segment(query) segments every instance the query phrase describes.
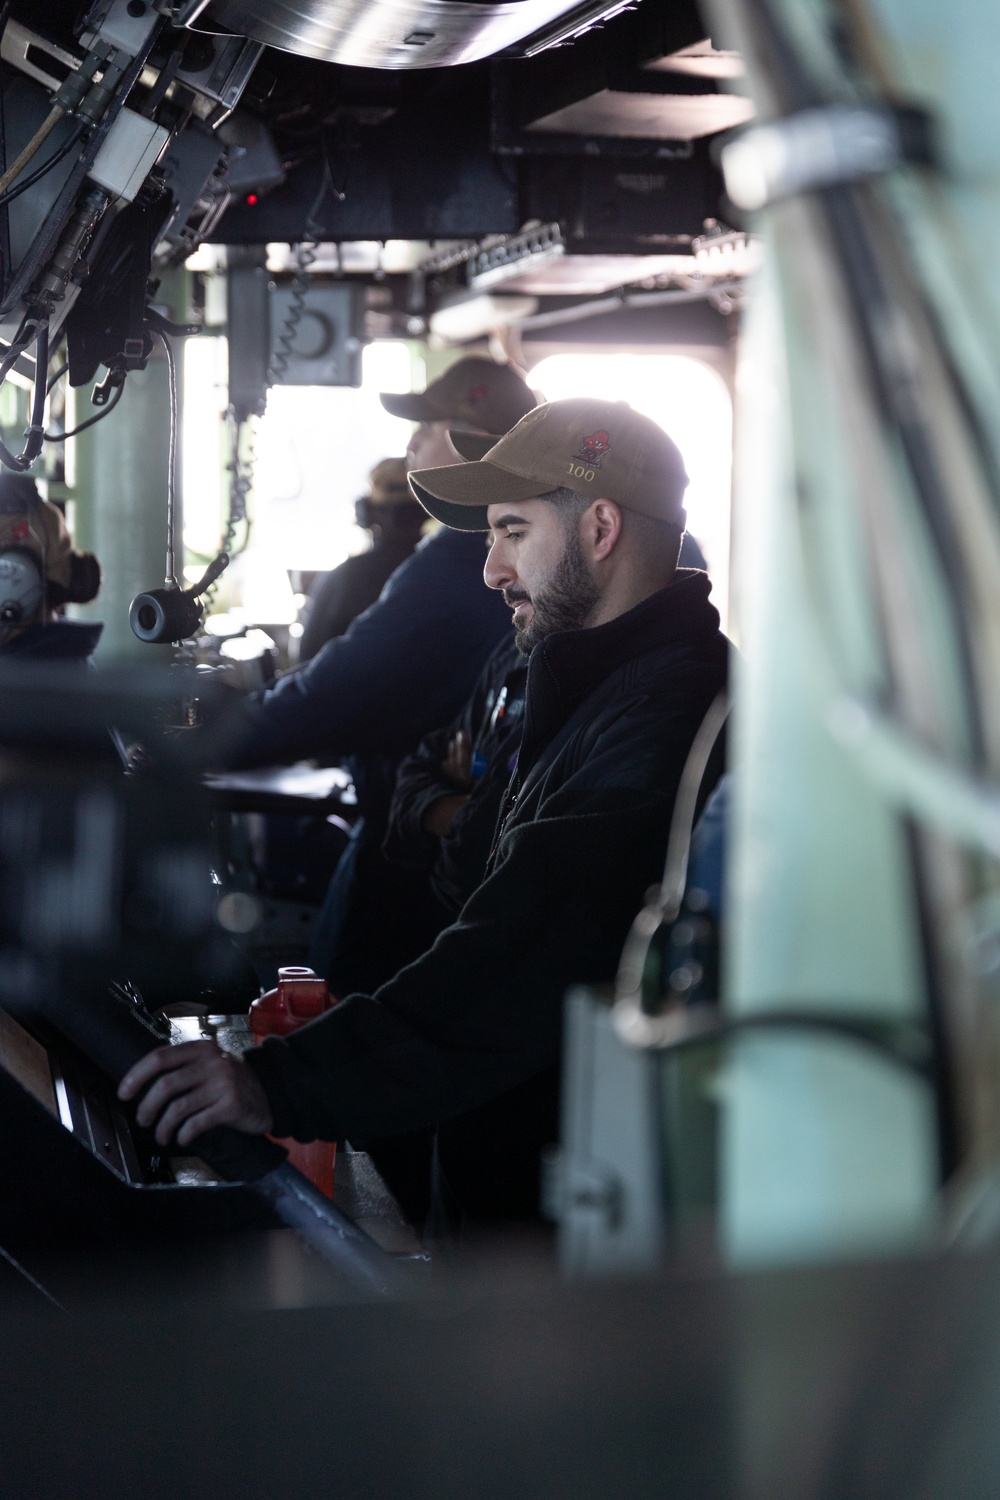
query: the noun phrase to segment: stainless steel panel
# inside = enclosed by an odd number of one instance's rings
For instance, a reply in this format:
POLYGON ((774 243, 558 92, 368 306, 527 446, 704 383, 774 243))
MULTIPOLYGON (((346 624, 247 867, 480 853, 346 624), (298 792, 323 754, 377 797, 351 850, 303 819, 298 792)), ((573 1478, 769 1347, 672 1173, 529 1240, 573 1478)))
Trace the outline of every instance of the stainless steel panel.
POLYGON ((503 3, 471 3, 467 0, 269 0, 213 0, 199 22, 208 30, 213 22, 258 41, 285 51, 342 64, 373 68, 398 69, 425 68, 471 62, 499 52, 574 8, 574 0, 507 0, 503 3))
POLYGON ((698 139, 745 123, 755 114, 753 101, 740 95, 715 93, 670 95, 633 93, 604 89, 582 100, 572 103, 537 120, 527 127, 531 132, 682 141, 698 139))

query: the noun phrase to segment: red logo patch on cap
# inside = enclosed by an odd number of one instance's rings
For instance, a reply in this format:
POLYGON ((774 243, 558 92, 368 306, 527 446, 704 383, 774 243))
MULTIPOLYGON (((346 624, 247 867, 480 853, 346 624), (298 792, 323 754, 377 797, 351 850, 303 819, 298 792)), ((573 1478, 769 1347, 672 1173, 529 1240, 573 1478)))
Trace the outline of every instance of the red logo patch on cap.
POLYGON ((600 430, 582 438, 580 450, 573 456, 593 468, 600 468, 604 456, 610 451, 611 444, 608 431, 600 430))
POLYGON ((488 393, 486 385, 480 384, 469 389, 467 396, 468 403, 473 406, 477 405, 486 398, 488 393))

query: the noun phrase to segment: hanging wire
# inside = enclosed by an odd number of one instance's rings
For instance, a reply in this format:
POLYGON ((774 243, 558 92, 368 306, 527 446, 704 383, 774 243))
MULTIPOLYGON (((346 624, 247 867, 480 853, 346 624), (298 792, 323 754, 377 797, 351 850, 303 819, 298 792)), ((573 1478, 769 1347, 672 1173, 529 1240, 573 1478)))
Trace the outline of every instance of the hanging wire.
POLYGON ((82 125, 70 135, 60 148, 35 170, 0 196, 0 207, 5 206, 37 183, 62 161, 78 143, 83 133, 82 125))
POLYGON ((176 478, 176 455, 178 443, 178 430, 179 414, 176 363, 173 348, 166 334, 161 330, 156 331, 163 345, 168 369, 169 399, 170 413, 168 459, 166 571, 165 586, 169 588, 179 588, 176 576, 175 549, 176 478))
POLYGON ((28 322, 30 314, 26 313, 18 333, 0 367, 0 385, 9 370, 31 342, 35 341, 35 373, 31 413, 28 426, 24 433, 25 445, 17 456, 0 440, 0 462, 14 471, 23 473, 32 466, 41 450, 44 434, 44 411, 46 396, 46 380, 48 365, 49 332, 47 319, 28 322))
POLYGON ((69 364, 68 359, 49 377, 46 389, 49 395, 61 378, 68 372, 69 364))
POLYGON ((266 378, 269 387, 281 383, 287 371, 296 335, 305 312, 305 305, 308 288, 308 270, 318 255, 319 243, 303 241, 296 248, 295 272, 291 286, 291 297, 282 328, 275 342, 266 378))
POLYGON ((644 983, 647 961, 653 938, 662 927, 673 922, 680 912, 684 897, 690 851, 700 792, 710 759, 729 712, 729 698, 722 691, 712 702, 695 736, 684 767, 674 804, 663 877, 654 897, 637 915, 624 946, 616 979, 615 996, 616 1013, 645 1014, 644 983))
POLYGON ((334 182, 325 142, 320 141, 323 166, 320 187, 305 220, 305 236, 296 246, 295 272, 291 285, 291 298, 282 329, 276 340, 267 374, 267 385, 280 384, 288 368, 297 331, 305 312, 305 304, 308 288, 308 270, 317 257, 325 229, 316 217, 327 194, 342 203, 346 195, 334 182))
MULTIPOLYGON (((322 149, 323 167, 320 188, 305 221, 305 237, 296 247, 296 259, 290 304, 280 333, 276 339, 266 377, 268 386, 280 384, 288 368, 297 331, 305 311, 309 268, 316 259, 325 229, 316 217, 327 193, 338 201, 343 201, 346 195, 334 183, 325 144, 322 149)), ((252 486, 255 460, 255 428, 252 416, 238 421, 231 406, 227 413, 231 455, 228 469, 231 477, 228 514, 219 549, 231 558, 247 548, 250 532, 247 499, 252 486), (236 549, 233 545, 237 529, 242 523, 247 527, 242 542, 236 549)), ((204 593, 206 609, 210 608, 217 591, 216 581, 204 593)))
MULTIPOLYGON (((234 555, 232 546, 237 526, 241 523, 249 523, 247 508, 247 498, 253 482, 255 429, 250 418, 243 422, 237 422, 231 410, 229 414, 231 455, 229 469, 231 477, 229 512, 220 549, 234 555), (240 451, 244 434, 246 434, 247 451, 244 457, 240 451)), ((237 551, 245 550, 248 534, 241 546, 237 551)))
MULTIPOLYGON (((247 498, 253 482, 255 429, 252 417, 238 422, 231 407, 227 414, 231 455, 227 468, 231 477, 227 520, 220 543, 220 554, 226 554, 229 560, 246 549, 249 541, 250 523, 247 507, 247 498), (246 528, 242 542, 237 548, 233 544, 239 524, 245 524, 246 528), (242 453, 244 433, 246 434, 246 452, 242 453)), ((218 583, 217 579, 204 591, 205 611, 209 611, 217 593, 218 583)))
POLYGON ((120 401, 124 391, 124 383, 116 387, 106 406, 100 411, 85 420, 69 431, 61 433, 44 433, 45 441, 52 443, 60 443, 77 436, 95 425, 109 415, 120 401))

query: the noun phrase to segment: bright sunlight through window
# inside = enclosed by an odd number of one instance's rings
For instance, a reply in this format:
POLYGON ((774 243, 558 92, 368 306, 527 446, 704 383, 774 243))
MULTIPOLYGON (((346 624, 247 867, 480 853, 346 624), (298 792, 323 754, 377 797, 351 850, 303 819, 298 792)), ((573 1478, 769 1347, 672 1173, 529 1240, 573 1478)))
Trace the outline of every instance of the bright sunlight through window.
MULTIPOLYGON (((288 570, 326 571, 364 547, 365 538, 354 523, 353 501, 366 491, 369 471, 381 458, 404 454, 412 424, 390 416, 378 401, 380 391, 409 391, 413 385, 410 351, 404 342, 383 341, 364 348, 361 388, 276 386, 269 392, 266 413, 256 424, 256 459, 250 546, 235 561, 227 582, 233 597, 256 623, 286 624, 296 618, 288 570)), ((221 415, 225 400, 225 350, 209 349, 207 340, 190 340, 185 368, 184 479, 185 544, 199 557, 213 554, 217 547, 225 508, 221 415)))

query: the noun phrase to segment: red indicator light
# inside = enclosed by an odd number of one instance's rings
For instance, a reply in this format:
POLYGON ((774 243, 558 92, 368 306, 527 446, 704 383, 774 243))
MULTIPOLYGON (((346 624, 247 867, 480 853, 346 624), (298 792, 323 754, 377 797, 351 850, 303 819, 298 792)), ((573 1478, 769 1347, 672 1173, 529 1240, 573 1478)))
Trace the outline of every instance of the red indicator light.
POLYGON ((245 201, 248 206, 255 206, 259 202, 257 193, 248 193, 246 197, 245 201))

